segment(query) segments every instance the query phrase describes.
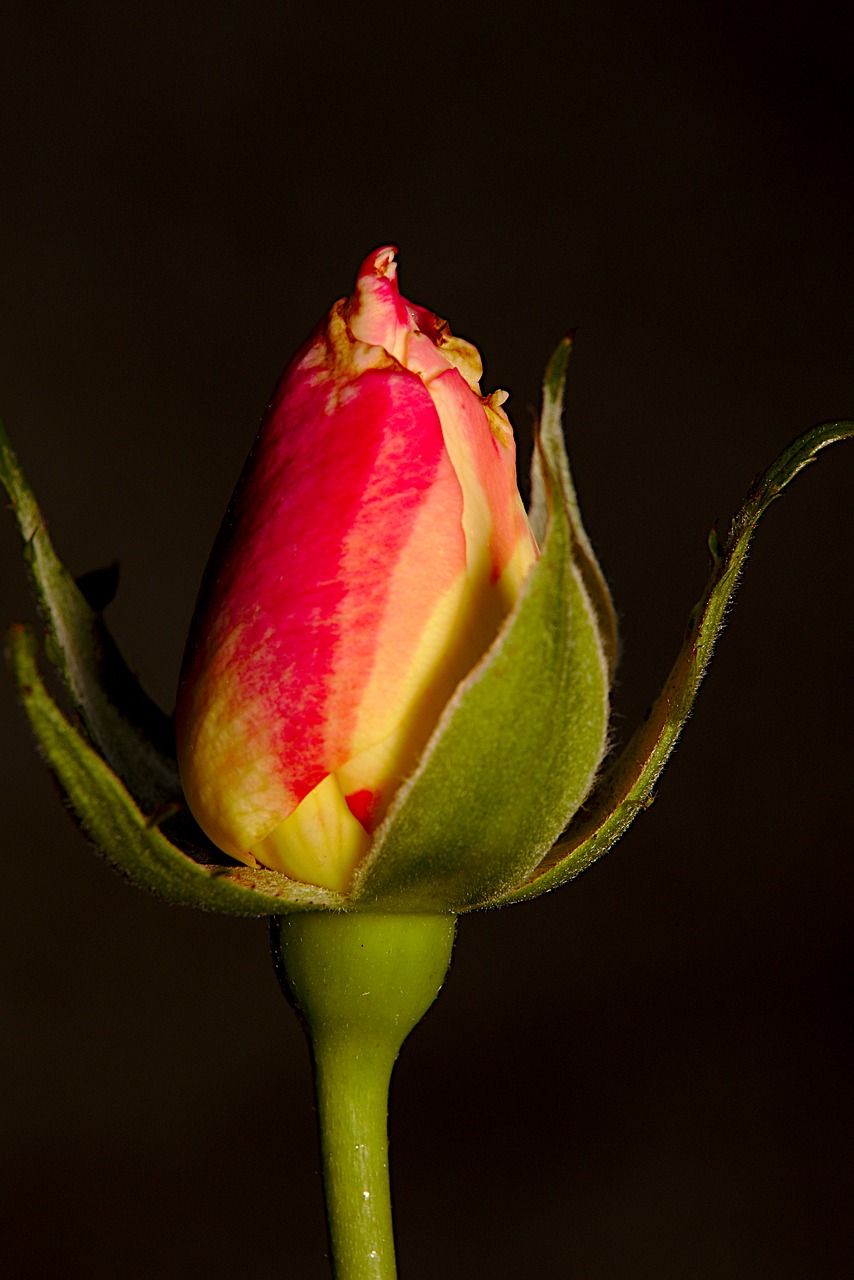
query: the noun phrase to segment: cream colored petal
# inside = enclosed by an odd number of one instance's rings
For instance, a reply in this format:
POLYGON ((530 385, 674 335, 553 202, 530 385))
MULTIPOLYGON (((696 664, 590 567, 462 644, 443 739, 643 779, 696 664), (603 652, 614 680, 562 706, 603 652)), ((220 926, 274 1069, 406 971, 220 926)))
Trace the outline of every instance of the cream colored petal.
POLYGON ((337 778, 331 774, 306 796, 294 812, 252 848, 251 853, 262 865, 281 872, 295 879, 338 891, 346 890, 355 867, 369 849, 370 838, 348 808, 337 778))

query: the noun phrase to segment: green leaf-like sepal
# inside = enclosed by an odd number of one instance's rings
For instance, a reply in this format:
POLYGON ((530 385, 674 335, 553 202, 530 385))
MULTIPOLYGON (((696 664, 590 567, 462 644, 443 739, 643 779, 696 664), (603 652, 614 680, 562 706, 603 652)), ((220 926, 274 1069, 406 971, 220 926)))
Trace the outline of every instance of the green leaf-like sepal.
POLYGON ((67 721, 46 690, 37 667, 37 642, 28 627, 14 626, 7 637, 7 652, 27 716, 41 748, 84 831, 106 858, 135 884, 168 901, 234 915, 279 915, 286 911, 308 909, 341 910, 345 904, 340 895, 292 880, 275 872, 242 868, 228 868, 200 864, 171 843, 152 820, 144 815, 119 777, 76 729, 67 721))
MULTIPOLYGON (((596 616, 599 632, 610 674, 612 678, 618 657, 617 619, 611 595, 581 518, 579 505, 566 451, 562 422, 562 413, 568 362, 572 351, 572 335, 568 335, 559 345, 553 354, 545 373, 542 415, 538 433, 555 468, 570 529, 573 558, 596 616)), ((549 515, 548 486, 543 466, 544 448, 534 448, 531 465, 531 497, 529 518, 535 538, 542 544, 547 531, 549 515)))
POLYGON ((412 778, 400 790, 364 864, 357 870, 350 902, 369 909, 463 911, 492 904, 534 870, 588 793, 605 749, 609 684, 607 635, 603 644, 598 615, 611 609, 600 573, 594 601, 587 589, 595 563, 587 542, 579 539, 580 524, 565 453, 560 418, 569 342, 560 347, 546 374, 542 427, 536 442, 538 478, 548 524, 540 558, 530 572, 516 606, 489 652, 455 691, 412 778))
POLYGON ((762 514, 802 469, 813 461, 821 449, 854 435, 854 421, 823 423, 796 439, 752 485, 723 545, 715 533, 709 541, 714 567, 703 596, 691 615, 685 640, 662 691, 645 720, 621 754, 604 773, 588 804, 526 883, 506 894, 499 905, 527 900, 568 882, 611 848, 640 811, 651 804, 655 784, 690 713, 745 560, 752 535, 762 514))
POLYGON ((148 698, 124 662, 101 617, 56 555, 37 502, 0 422, 0 482, 7 492, 24 544, 24 553, 47 629, 49 658, 57 667, 74 706, 79 712, 91 740, 143 807, 155 808, 176 801, 182 796, 174 754, 172 726, 168 717, 148 698))

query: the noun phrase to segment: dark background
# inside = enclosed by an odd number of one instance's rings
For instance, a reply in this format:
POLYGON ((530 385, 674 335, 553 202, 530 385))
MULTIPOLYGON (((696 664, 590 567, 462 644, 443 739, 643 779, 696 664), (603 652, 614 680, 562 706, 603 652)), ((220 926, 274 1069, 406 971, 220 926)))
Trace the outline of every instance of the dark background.
MULTIPOLYGON (((615 736, 624 739, 660 686, 707 573, 706 532, 734 512, 751 477, 813 422, 852 414, 851 6, 636 3, 427 6, 262 3, 47 7, 10 0, 0 41, 0 405, 61 552, 76 573, 120 559, 123 583, 110 620, 130 662, 163 705, 171 706, 185 632, 208 549, 269 392, 288 356, 378 243, 398 243, 404 292, 445 315, 485 353, 486 387, 507 386, 523 453, 544 362, 565 329, 578 326, 566 426, 584 513, 620 608, 624 649, 615 696, 615 736)), ((844 1274, 850 1066, 846 976, 851 920, 851 503, 854 448, 842 445, 822 458, 767 515, 693 721, 650 809, 612 855, 568 889, 528 906, 463 921, 449 986, 404 1052, 395 1083, 392 1128, 400 1261, 405 1280, 561 1276, 600 1280, 811 1280, 844 1274)), ((325 1246, 306 1047, 270 971, 264 925, 169 908, 128 887, 93 857, 63 812, 5 680, 0 683, 0 812, 3 821, 2 964, 2 1257, 17 1278, 325 1277, 325 1246)), ((0 618, 31 617, 11 517, 0 525, 0 618)))

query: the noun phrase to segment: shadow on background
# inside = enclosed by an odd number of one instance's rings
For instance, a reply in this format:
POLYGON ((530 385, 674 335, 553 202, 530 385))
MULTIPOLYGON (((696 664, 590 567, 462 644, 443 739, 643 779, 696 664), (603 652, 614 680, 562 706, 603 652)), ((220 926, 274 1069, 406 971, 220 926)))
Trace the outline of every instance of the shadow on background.
MULTIPOLYGON (((819 420, 852 415, 851 18, 838 7, 637 4, 442 8, 281 4, 31 7, 12 0, 3 19, 0 406, 66 560, 78 573, 120 558, 123 582, 110 620, 131 664, 165 706, 171 706, 185 631, 208 550, 267 397, 286 359, 378 243, 400 244, 402 288, 481 346, 488 388, 506 385, 524 454, 544 363, 560 335, 577 326, 566 429, 584 511, 621 612, 624 650, 615 697, 615 738, 625 737, 659 688, 706 575, 706 532, 734 512, 749 481, 791 438, 819 420)), ((451 982, 400 1061, 392 1123, 401 1269, 407 1279, 531 1276, 806 1280, 843 1274, 850 1048, 844 981, 851 924, 851 449, 826 454, 767 515, 706 688, 655 805, 611 856, 568 890, 527 907, 463 921, 451 982)), ((269 969, 264 925, 172 910, 128 888, 90 855, 52 791, 6 682, 0 682, 0 803, 6 837, 2 919, 2 1253, 14 1278, 323 1277, 324 1238, 306 1052, 269 969)), ((11 518, 0 526, 0 613, 4 624, 31 615, 11 518)))

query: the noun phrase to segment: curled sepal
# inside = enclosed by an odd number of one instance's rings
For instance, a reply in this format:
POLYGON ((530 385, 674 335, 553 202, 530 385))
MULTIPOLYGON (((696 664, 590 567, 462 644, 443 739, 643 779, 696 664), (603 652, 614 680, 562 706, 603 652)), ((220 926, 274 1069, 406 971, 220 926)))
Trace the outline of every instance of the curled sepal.
MULTIPOLYGON (((24 553, 47 629, 47 654, 56 667, 92 741, 143 807, 155 807, 178 800, 182 796, 174 754, 171 720, 148 698, 121 657, 97 607, 93 607, 85 593, 59 559, 49 537, 40 509, 3 427, 0 422, 0 483, 6 489, 24 545, 24 553)), ((108 571, 89 576, 88 593, 96 604, 107 603, 115 582, 104 593, 104 585, 116 576, 108 571)))
POLYGON ((39 745, 87 836, 110 862, 133 883, 170 902, 235 915, 277 915, 286 911, 317 908, 340 910, 344 904, 340 894, 296 882, 274 872, 206 865, 193 860, 168 840, 154 820, 145 816, 119 777, 62 714, 46 690, 37 667, 37 642, 31 630, 18 624, 7 633, 7 653, 23 704, 39 745))
POLYGON ((854 421, 839 421, 822 424, 805 433, 789 446, 751 486, 743 506, 734 519, 723 545, 714 533, 710 541, 714 567, 703 595, 691 615, 683 646, 656 702, 619 757, 606 769, 589 802, 526 883, 505 894, 499 905, 527 900, 568 882, 613 847, 639 812, 651 804, 655 784, 690 713, 745 560, 752 535, 763 512, 792 480, 826 446, 854 436, 854 421))
POLYGON ((609 683, 607 641, 600 636, 599 605, 592 602, 586 584, 587 573, 577 557, 576 519, 560 422, 568 347, 562 347, 548 369, 544 389, 544 427, 536 441, 547 522, 541 557, 528 574, 518 602, 487 654, 455 691, 414 774, 399 791, 364 863, 357 869, 349 901, 358 909, 463 911, 493 904, 537 866, 588 794, 605 748, 609 683))

